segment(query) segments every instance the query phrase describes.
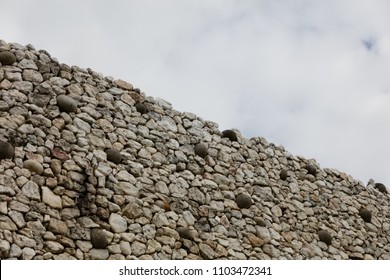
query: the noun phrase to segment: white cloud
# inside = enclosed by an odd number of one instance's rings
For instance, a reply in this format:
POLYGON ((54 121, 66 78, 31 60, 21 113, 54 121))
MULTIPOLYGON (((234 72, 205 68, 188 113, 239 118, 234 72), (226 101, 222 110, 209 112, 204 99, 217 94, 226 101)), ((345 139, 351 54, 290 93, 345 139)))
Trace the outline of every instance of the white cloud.
POLYGON ((307 157, 316 158, 323 167, 335 167, 365 181, 372 177, 390 185, 390 176, 386 170, 390 165, 388 146, 390 135, 387 129, 390 121, 389 109, 390 85, 388 75, 390 68, 389 2, 385 0, 361 1, 346 0, 342 1, 267 0, 259 1, 181 1, 177 0, 161 1, 29 1, 16 0, 3 3, 0 12, 3 39, 25 44, 29 43, 48 51, 62 62, 91 68, 104 74, 128 80, 152 96, 165 98, 173 103, 177 110, 195 112, 202 118, 216 121, 222 129, 233 127, 240 129, 245 136, 263 136, 274 143, 283 145, 292 152, 307 157), (367 42, 373 44, 367 49, 367 42))

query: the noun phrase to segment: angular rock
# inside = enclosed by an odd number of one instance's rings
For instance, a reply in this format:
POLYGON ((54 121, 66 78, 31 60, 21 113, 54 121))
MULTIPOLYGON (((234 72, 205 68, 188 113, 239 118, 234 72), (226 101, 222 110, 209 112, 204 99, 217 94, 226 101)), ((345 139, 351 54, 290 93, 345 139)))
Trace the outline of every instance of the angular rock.
POLYGON ((29 181, 25 183, 22 188, 22 193, 29 198, 33 200, 40 201, 41 199, 40 193, 38 185, 34 182, 33 181, 29 181))
POLYGON ((125 90, 131 91, 132 89, 133 91, 133 85, 132 85, 129 83, 120 79, 116 80, 115 79, 115 84, 119 87, 125 90))
POLYGON ((56 195, 47 187, 41 187, 42 193, 42 201, 46 204, 53 208, 60 209, 62 209, 62 200, 60 196, 56 195))
POLYGON ((199 249, 200 255, 201 255, 203 259, 211 260, 215 258, 216 257, 216 253, 209 245, 202 243, 200 244, 199 245, 199 249))
POLYGON ((109 256, 109 251, 106 249, 91 249, 88 253, 91 258, 91 259, 96 260, 107 260, 109 256))
POLYGON ((17 211, 12 210, 8 212, 8 215, 16 225, 19 228, 23 228, 25 225, 26 223, 23 214, 17 211))
POLYGON ((49 222, 48 230, 55 234, 64 235, 69 231, 67 224, 63 221, 57 219, 51 218, 49 222))
POLYGON ((124 207, 122 211, 123 215, 130 219, 134 219, 138 218, 142 216, 143 212, 142 208, 138 205, 134 203, 129 203, 124 207))

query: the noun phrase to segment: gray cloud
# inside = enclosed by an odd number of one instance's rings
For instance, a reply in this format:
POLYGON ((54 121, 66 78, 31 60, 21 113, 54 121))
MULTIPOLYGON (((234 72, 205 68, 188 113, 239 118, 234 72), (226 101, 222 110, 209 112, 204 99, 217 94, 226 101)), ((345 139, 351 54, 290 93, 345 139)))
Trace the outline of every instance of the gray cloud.
POLYGON ((290 1, 173 1, 30 1, 12 0, 1 4, 0 19, 3 39, 9 42, 30 43, 41 49, 45 49, 64 63, 91 68, 104 74, 127 80, 150 95, 170 100, 177 110, 194 112, 203 118, 219 123, 221 129, 236 127, 247 137, 262 136, 296 154, 317 159, 322 167, 334 167, 364 181, 372 178, 390 184, 390 176, 387 171, 390 165, 390 153, 387 147, 390 135, 387 129, 390 119, 388 107, 390 96, 389 68, 390 48, 388 0, 360 1, 290 1))

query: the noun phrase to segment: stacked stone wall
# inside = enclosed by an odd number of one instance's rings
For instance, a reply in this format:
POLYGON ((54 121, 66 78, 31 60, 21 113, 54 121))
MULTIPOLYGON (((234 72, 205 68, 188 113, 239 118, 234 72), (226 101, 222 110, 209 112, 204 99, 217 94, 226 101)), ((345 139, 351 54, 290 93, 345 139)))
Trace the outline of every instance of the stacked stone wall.
POLYGON ((175 110, 168 101, 148 96, 125 81, 104 76, 91 70, 60 63, 46 51, 36 50, 32 45, 24 46, 0 42, 0 259, 290 259, 390 259, 390 226, 389 195, 384 185, 372 182, 367 186, 338 170, 321 168, 316 161, 291 154, 281 146, 276 146, 260 137, 247 139, 234 129, 220 131, 216 123, 204 120, 194 114, 175 110))

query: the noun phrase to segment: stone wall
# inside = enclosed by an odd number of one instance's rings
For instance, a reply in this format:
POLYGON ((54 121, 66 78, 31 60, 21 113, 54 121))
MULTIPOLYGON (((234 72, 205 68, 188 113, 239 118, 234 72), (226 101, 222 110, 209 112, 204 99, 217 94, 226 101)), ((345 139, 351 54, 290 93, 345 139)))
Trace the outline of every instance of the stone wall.
POLYGON ((175 111, 169 102, 147 96, 127 82, 103 76, 91 70, 62 64, 45 51, 0 41, 0 258, 5 259, 390 259, 390 226, 389 195, 385 186, 373 183, 367 187, 347 174, 331 169, 321 169, 316 161, 293 155, 259 137, 246 139, 236 130, 220 131, 215 123, 203 120, 194 114, 175 111))

